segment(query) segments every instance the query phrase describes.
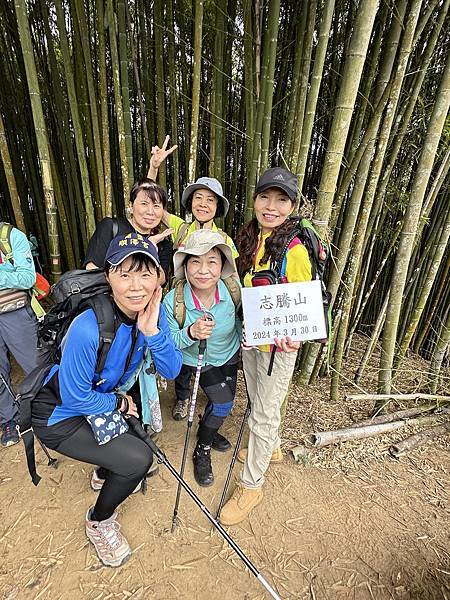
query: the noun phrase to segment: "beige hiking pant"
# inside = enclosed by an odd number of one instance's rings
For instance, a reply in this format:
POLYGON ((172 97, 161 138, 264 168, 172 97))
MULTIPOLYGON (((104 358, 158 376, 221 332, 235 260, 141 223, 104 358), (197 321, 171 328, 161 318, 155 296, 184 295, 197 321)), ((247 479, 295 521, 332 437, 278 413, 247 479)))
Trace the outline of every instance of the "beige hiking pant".
POLYGON ((282 352, 276 353, 271 377, 267 375, 271 352, 261 352, 255 348, 243 350, 243 365, 251 406, 251 410, 248 422, 250 432, 249 437, 247 457, 240 478, 243 485, 248 488, 260 488, 264 482, 264 475, 268 467, 273 451, 280 446, 279 428, 280 424, 280 409, 286 395, 295 365, 297 352, 288 353, 282 352))

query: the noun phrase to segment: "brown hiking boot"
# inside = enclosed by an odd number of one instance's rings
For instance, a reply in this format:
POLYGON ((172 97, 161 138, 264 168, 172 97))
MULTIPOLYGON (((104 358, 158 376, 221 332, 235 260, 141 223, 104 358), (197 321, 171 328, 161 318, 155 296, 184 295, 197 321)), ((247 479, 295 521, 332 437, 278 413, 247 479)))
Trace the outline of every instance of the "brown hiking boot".
POLYGON ((103 564, 112 567, 119 567, 131 556, 131 549, 126 539, 120 532, 120 525, 117 521, 117 513, 115 512, 110 518, 103 521, 95 521, 91 520, 90 516, 92 508, 87 510, 86 519, 86 535, 93 544, 96 550, 98 557, 103 564))
MULTIPOLYGON (((270 458, 270 463, 279 463, 283 461, 283 456, 281 448, 276 448, 272 453, 271 460, 270 458)), ((244 463, 247 457, 247 453, 248 449, 247 448, 244 448, 240 449, 237 455, 237 460, 242 463, 244 463)))
POLYGON ((251 489, 243 487, 241 484, 238 484, 229 500, 222 508, 219 519, 221 524, 225 526, 233 525, 237 524, 246 519, 250 513, 261 501, 263 497, 263 493, 262 488, 251 489))

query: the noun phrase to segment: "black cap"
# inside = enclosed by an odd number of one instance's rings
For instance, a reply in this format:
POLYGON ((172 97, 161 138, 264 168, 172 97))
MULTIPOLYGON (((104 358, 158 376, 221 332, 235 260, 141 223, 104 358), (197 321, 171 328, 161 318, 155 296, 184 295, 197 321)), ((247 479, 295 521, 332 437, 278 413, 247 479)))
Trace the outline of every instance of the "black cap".
POLYGON ((298 179, 296 175, 286 169, 279 167, 275 167, 267 170, 263 173, 257 182, 255 192, 259 193, 272 187, 276 187, 282 189, 289 197, 292 201, 296 200, 298 188, 298 179))

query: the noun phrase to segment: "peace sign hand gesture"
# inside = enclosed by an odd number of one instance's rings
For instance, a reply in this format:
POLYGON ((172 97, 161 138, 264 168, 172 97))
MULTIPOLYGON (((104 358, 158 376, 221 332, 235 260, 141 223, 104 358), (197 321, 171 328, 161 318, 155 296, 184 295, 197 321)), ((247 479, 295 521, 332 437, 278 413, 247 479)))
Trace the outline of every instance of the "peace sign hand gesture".
POLYGON ((151 154, 150 167, 148 173, 148 177, 154 179, 150 176, 156 172, 157 172, 162 162, 164 162, 168 156, 174 152, 178 147, 178 145, 175 145, 168 149, 167 148, 169 140, 169 135, 166 135, 164 142, 161 148, 157 145, 152 147, 151 154))

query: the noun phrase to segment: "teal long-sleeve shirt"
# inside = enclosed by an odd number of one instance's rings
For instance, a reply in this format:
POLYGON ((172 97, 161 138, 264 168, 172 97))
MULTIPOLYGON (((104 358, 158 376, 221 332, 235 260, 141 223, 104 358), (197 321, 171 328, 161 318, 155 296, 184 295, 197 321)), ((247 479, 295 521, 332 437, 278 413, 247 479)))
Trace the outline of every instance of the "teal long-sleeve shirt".
POLYGON ((0 250, 0 289, 5 289, 9 288, 26 290, 32 288, 36 280, 35 268, 29 242, 24 233, 17 229, 13 228, 10 235, 10 240, 13 262, 9 261, 0 250))
MULTIPOLYGON (((240 345, 242 330, 242 324, 236 312, 236 308, 230 295, 224 283, 220 279, 218 283, 219 302, 213 305, 208 311, 214 318, 215 324, 211 335, 208 339, 204 358, 203 365, 221 366, 227 362, 237 351, 240 345)), ((196 366, 199 352, 199 342, 191 339, 187 332, 188 327, 203 315, 203 311, 196 308, 190 287, 187 283, 184 287, 184 301, 186 308, 186 316, 184 325, 181 329, 173 313, 175 289, 171 290, 164 298, 164 305, 171 334, 177 346, 181 349, 183 357, 183 363, 190 366, 196 366)))

